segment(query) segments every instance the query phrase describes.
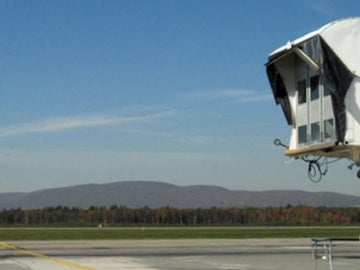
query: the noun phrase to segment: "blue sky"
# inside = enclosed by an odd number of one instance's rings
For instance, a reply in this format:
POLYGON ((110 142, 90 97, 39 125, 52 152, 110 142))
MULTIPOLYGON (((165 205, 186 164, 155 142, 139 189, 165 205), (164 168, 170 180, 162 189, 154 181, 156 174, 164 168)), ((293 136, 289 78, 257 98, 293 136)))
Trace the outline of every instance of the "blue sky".
POLYGON ((346 167, 351 162, 341 162, 330 167, 328 174, 319 185, 311 183, 306 176, 306 164, 282 156, 282 150, 273 146, 273 139, 280 136, 286 143, 289 138, 289 129, 279 107, 275 106, 264 68, 268 54, 285 43, 316 29, 333 20, 358 15, 358 1, 268 1, 78 1, 0 1, 0 8, 0 167, 1 192, 25 191, 79 184, 132 180, 162 181, 180 185, 205 184, 222 186, 232 189, 260 190, 275 189, 300 189, 312 191, 335 191, 360 195, 360 183, 346 167))

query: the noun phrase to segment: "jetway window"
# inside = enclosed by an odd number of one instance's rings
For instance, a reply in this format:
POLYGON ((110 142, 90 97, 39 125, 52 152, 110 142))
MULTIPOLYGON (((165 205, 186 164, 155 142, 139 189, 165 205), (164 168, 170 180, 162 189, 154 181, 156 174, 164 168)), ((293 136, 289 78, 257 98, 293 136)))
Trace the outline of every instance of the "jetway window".
POLYGON ((320 140, 320 123, 318 122, 314 123, 312 123, 311 126, 311 141, 314 142, 319 142, 320 140))
POLYGON ((298 86, 297 84, 298 90, 298 104, 301 104, 306 103, 306 80, 300 80, 302 81, 298 81, 298 86))
POLYGON ((330 91, 329 87, 328 87, 324 85, 323 90, 323 96, 326 97, 324 96, 329 96, 330 95, 330 91))
POLYGON ((302 125, 304 126, 299 126, 298 129, 298 142, 299 144, 303 144, 307 143, 307 125, 302 125))
POLYGON ((311 97, 311 100, 315 100, 319 98, 319 76, 317 75, 310 78, 311 97))
POLYGON ((333 139, 334 137, 335 131, 334 127, 334 123, 333 119, 329 119, 324 121, 324 138, 327 139, 333 139))

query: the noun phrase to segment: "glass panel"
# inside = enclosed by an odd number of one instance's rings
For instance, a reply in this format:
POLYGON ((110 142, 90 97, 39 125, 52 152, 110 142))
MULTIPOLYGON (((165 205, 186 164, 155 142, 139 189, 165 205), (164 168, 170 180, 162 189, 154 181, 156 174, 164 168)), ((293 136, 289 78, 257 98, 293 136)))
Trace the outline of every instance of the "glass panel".
POLYGON ((302 81, 298 81, 298 104, 301 104, 306 103, 306 80, 300 80, 302 81))
POLYGON ((311 141, 314 142, 319 142, 320 140, 320 123, 318 122, 314 123, 312 123, 311 126, 311 141))
POLYGON ((301 126, 299 126, 298 129, 298 143, 301 144, 307 143, 307 126, 305 125, 301 126))
POLYGON ((329 96, 330 94, 330 90, 328 86, 324 85, 323 90, 324 88, 323 92, 324 90, 324 94, 322 95, 326 96, 329 96))
POLYGON ((329 119, 324 121, 324 137, 325 139, 329 139, 334 138, 334 123, 333 119, 329 119))
POLYGON ((317 75, 312 77, 311 77, 310 81, 311 93, 311 100, 315 100, 319 98, 319 76, 317 75))

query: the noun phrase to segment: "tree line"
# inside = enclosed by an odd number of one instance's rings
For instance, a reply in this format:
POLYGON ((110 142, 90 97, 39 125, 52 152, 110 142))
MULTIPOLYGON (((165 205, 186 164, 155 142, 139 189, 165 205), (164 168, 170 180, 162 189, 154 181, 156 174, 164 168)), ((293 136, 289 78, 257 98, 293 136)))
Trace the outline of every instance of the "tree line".
POLYGON ((0 226, 96 226, 101 224, 101 226, 167 226, 171 225, 184 226, 238 226, 242 225, 261 226, 320 225, 360 225, 360 208, 356 207, 339 208, 335 207, 320 207, 296 206, 257 208, 252 207, 244 208, 227 207, 225 208, 214 207, 210 208, 191 208, 181 209, 167 206, 153 209, 146 206, 141 208, 129 208, 125 206, 120 206, 114 205, 110 207, 100 207, 92 206, 86 209, 74 207, 59 206, 40 209, 5 209, 0 212, 0 226))

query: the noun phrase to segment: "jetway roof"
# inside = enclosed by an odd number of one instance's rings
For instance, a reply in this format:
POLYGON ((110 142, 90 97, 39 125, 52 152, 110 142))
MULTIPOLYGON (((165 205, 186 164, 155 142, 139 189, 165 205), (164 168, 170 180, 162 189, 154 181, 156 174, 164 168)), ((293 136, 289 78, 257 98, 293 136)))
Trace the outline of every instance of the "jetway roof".
POLYGON ((360 77, 360 17, 354 17, 352 18, 342 19, 330 23, 318 29, 303 36, 280 47, 271 53, 268 58, 268 64, 290 51, 295 47, 300 45, 310 39, 319 36, 328 44, 331 49, 353 74, 360 77))

